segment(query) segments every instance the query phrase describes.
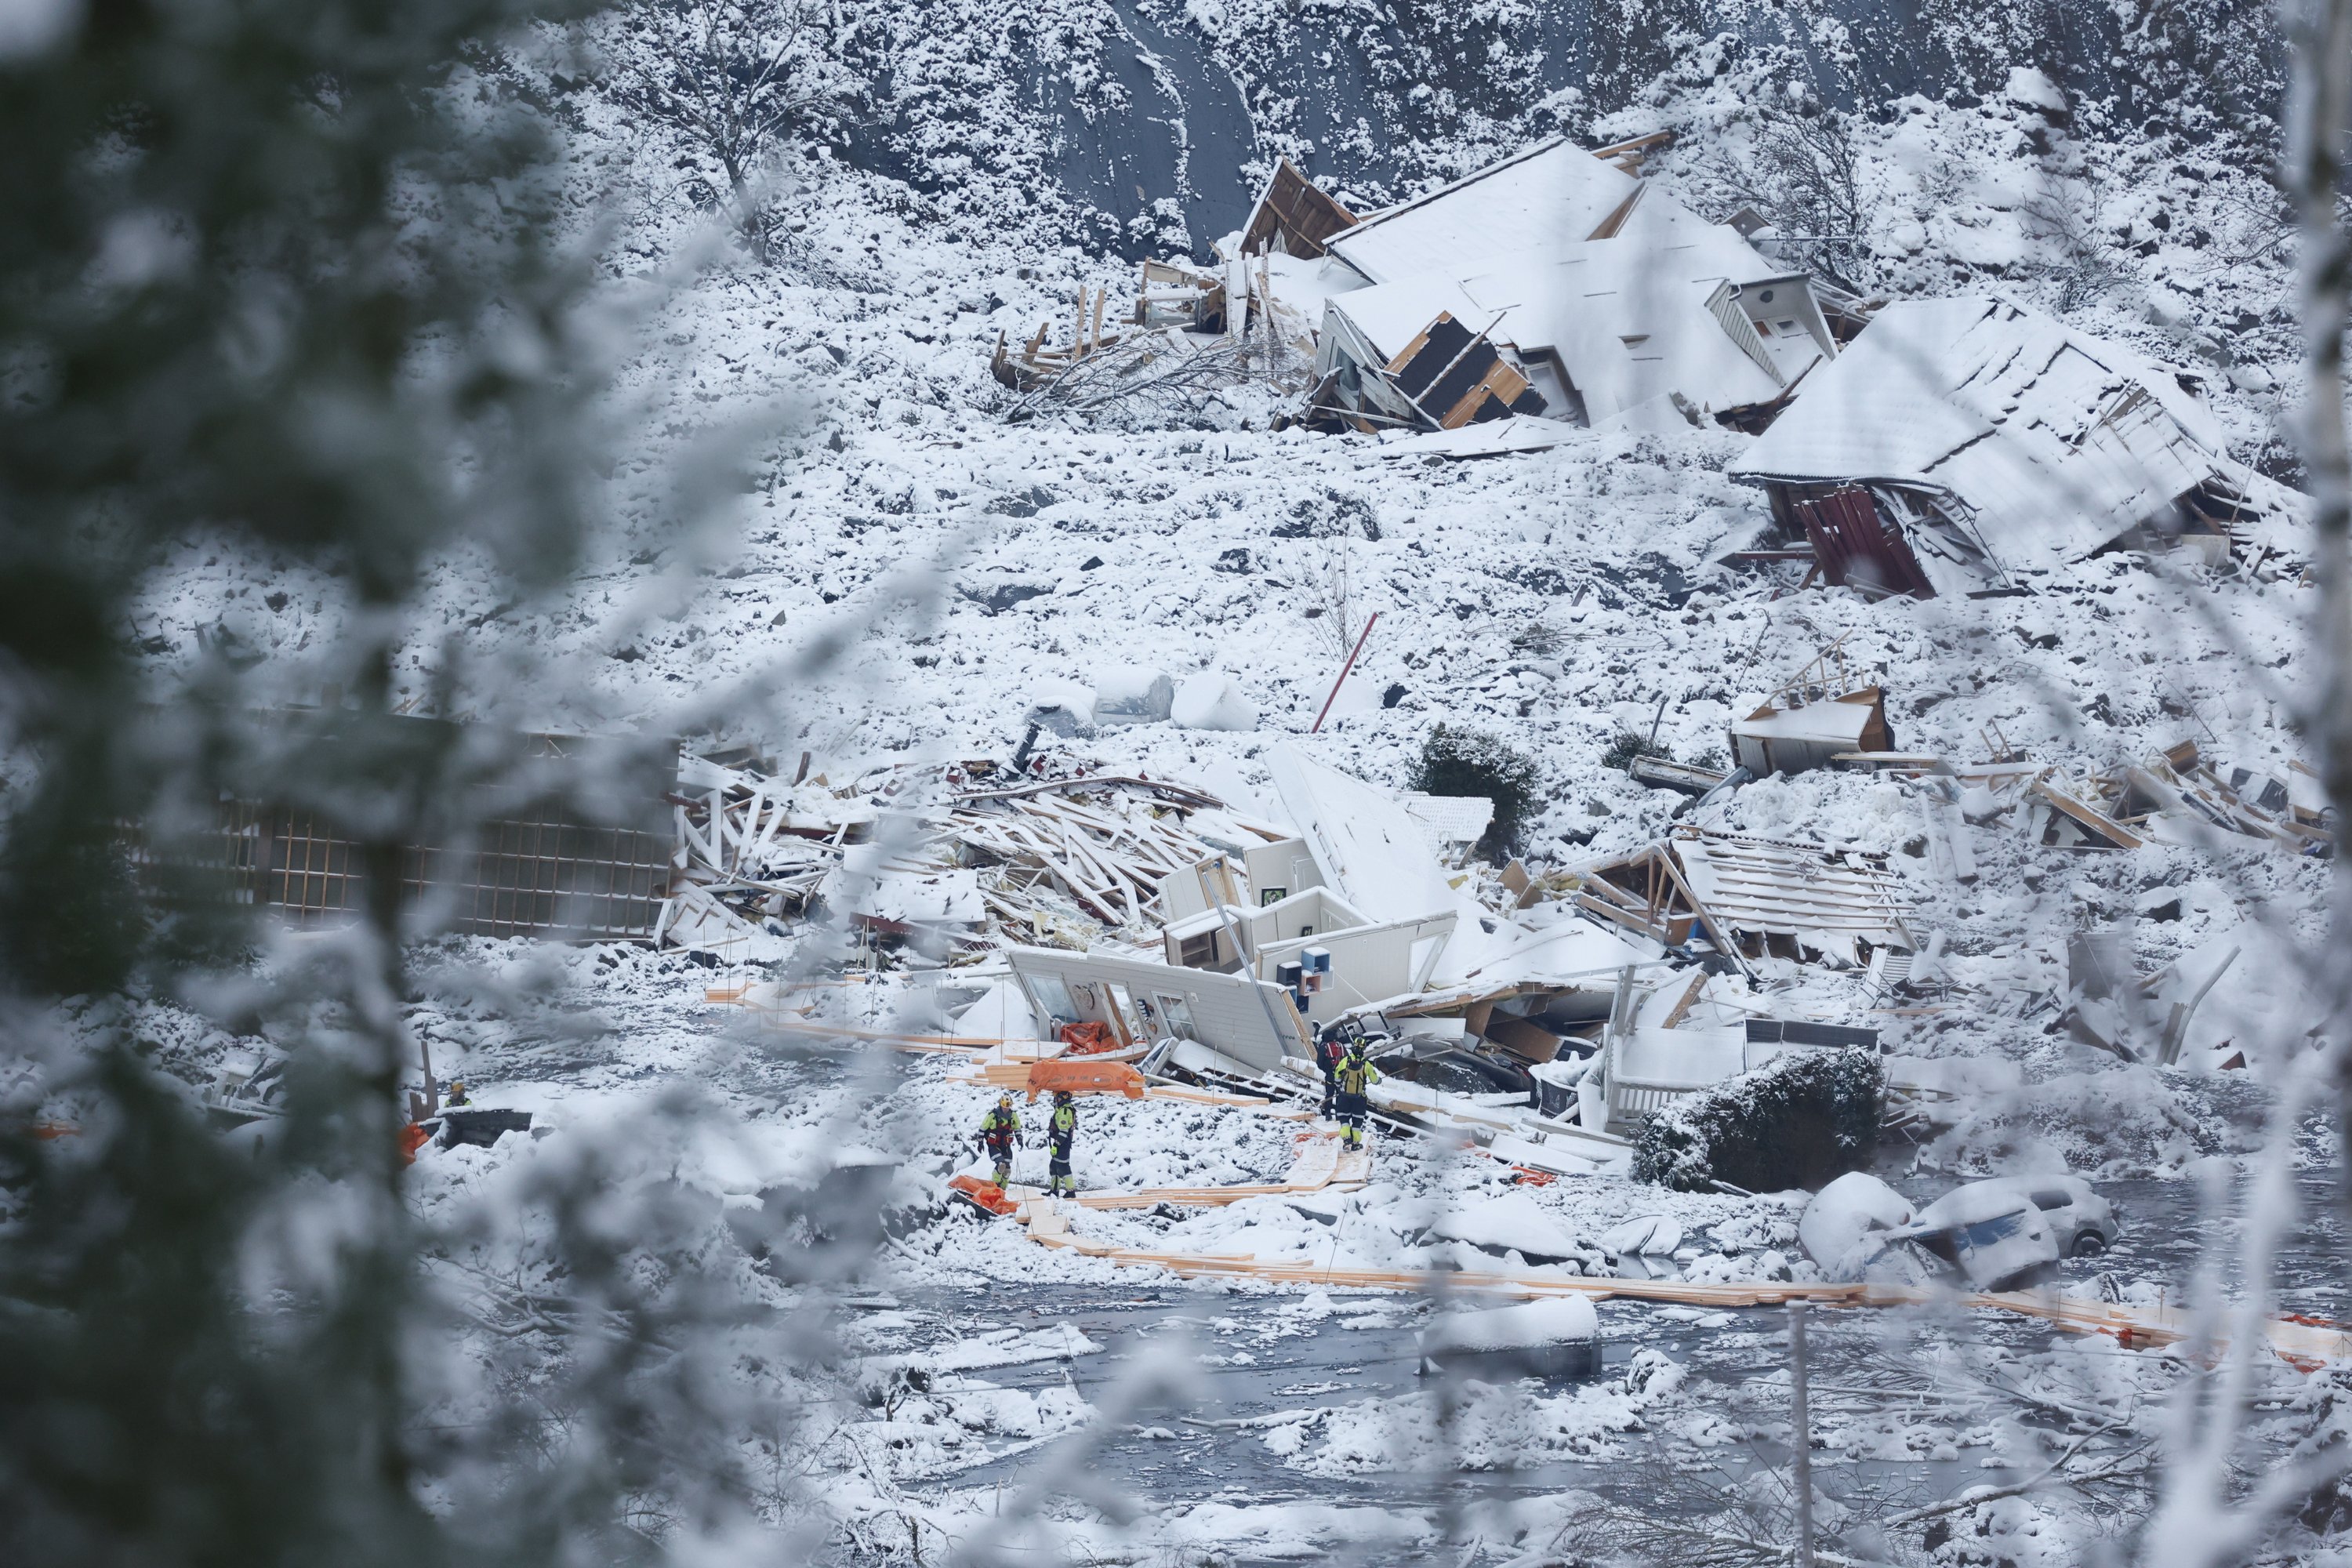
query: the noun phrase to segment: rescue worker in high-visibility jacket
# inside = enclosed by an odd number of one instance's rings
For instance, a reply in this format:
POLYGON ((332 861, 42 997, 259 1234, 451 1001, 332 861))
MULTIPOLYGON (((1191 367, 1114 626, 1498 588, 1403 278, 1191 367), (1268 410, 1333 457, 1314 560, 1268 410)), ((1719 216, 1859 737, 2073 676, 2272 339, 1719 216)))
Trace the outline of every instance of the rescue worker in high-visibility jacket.
POLYGON ((1059 1090, 1055 1093, 1055 1107, 1049 1121, 1049 1195, 1076 1197, 1077 1190, 1072 1174, 1071 1159, 1076 1120, 1073 1095, 1068 1090, 1059 1090))
POLYGON ((1369 1111, 1368 1087, 1381 1080, 1382 1076, 1369 1059, 1370 1040, 1360 1037, 1351 1041, 1335 1070, 1339 1117, 1343 1128, 1342 1143, 1350 1151, 1363 1146, 1363 1129, 1369 1111))
POLYGON ((1010 1093, 1001 1095, 998 1104, 989 1111, 981 1125, 979 1140, 994 1163, 994 1183, 1001 1190, 1008 1184, 1012 1170, 1013 1147, 1021 1130, 1021 1122, 1010 1093))

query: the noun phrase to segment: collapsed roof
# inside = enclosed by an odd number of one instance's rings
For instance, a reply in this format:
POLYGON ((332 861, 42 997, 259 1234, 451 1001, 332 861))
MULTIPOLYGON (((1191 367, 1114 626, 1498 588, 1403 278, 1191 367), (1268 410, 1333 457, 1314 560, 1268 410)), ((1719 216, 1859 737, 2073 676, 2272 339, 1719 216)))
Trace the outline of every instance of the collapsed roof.
POLYGON ((1658 844, 1588 869, 1576 902, 1588 912, 1674 947, 1703 938, 1745 971, 1750 960, 1769 955, 1796 958, 1810 951, 1851 964, 1864 961, 1860 943, 1911 951, 1917 946, 1908 929, 1911 903, 1880 856, 1679 826, 1658 844))
POLYGON ((1329 235, 1323 244, 1371 283, 1378 284, 1455 267, 1478 258, 1551 249, 1615 232, 1612 221, 1627 212, 1643 188, 1637 179, 1565 139, 1554 139, 1497 162, 1436 191, 1371 215, 1329 235))
POLYGON ((2220 532, 2284 503, 2288 493, 2229 458, 2222 431, 2176 370, 2031 310, 1983 298, 1888 304, 1837 360, 1811 374, 1801 396, 1728 471, 1731 478, 1769 489, 1784 526, 1807 532, 1832 583, 1855 576, 1884 590, 1927 595, 1974 590, 2084 557, 2145 524, 2165 532, 2220 532))
POLYGON ((1769 263, 1732 227, 1705 222, 1661 191, 1567 143, 1553 142, 1328 237, 1328 252, 1370 284, 1328 299, 1316 372, 1322 401, 1386 423, 1451 428, 1515 414, 1539 414, 1573 424, 1598 423, 1656 401, 1695 413, 1771 404, 1837 347, 1809 279, 1769 263))

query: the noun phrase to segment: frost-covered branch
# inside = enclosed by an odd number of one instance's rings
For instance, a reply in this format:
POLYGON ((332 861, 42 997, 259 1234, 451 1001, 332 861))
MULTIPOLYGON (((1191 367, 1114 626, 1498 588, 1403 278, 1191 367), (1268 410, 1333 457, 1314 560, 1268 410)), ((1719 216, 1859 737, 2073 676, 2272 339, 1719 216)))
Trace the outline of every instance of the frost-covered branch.
POLYGON ((726 198, 747 245, 763 262, 771 257, 767 218, 773 194, 772 166, 793 139, 830 118, 848 99, 847 79, 830 52, 824 12, 803 0, 643 0, 616 16, 604 50, 612 98, 628 113, 673 136, 688 163, 715 167, 727 184, 726 198))

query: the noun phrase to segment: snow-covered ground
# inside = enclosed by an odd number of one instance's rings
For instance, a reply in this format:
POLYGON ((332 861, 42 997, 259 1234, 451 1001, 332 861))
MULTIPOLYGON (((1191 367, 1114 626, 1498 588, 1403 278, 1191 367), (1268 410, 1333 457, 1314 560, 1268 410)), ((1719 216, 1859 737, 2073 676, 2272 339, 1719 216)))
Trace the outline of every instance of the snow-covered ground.
MULTIPOLYGON (((1381 618, 1311 752, 1372 782, 1401 786, 1434 723, 1481 730, 1536 760, 1541 804, 1522 835, 1530 870, 1565 869, 1655 840, 1684 797, 1638 786, 1603 755, 1628 731, 1696 763, 1720 757, 1727 725, 1834 642, 1861 682, 1884 684, 1897 749, 1969 760, 2013 747, 2079 777, 2194 738, 2210 757, 2275 770, 2298 756, 2294 714, 2314 589, 2294 560, 2219 575, 2124 552, 2068 567, 2023 597, 1868 600, 1716 562, 1765 528, 1762 499, 1721 476, 1748 437, 1579 434, 1547 452, 1481 461, 1397 460, 1375 440, 1266 429, 1276 398, 1247 388, 1184 430, 1008 423, 986 355, 1127 270, 1024 231, 947 233, 870 174, 813 170, 799 232, 777 269, 723 258, 660 304, 615 393, 607 537, 558 597, 510 605, 461 562, 438 575, 397 679, 419 701, 456 665, 455 716, 754 746, 846 781, 878 764, 1009 754, 1033 701, 1120 667, 1229 674, 1263 715, 1254 732, 1133 725, 1051 745, 1079 762, 1194 783, 1250 812, 1277 817, 1267 749, 1309 730, 1346 653, 1338 627, 1381 618), (681 537, 669 488, 679 473, 730 475, 717 521, 681 537)), ((420 1214, 472 1241, 448 1284, 529 1297, 543 1238, 534 1196, 584 1163, 685 1229, 674 1240, 753 1308, 785 1315, 847 1289, 810 1467, 836 1546, 885 1557, 992 1541, 1066 1560, 1237 1562, 1351 1548, 1380 1560, 1477 1535, 1498 1561, 1548 1545, 1574 1495, 1787 1436, 1778 1319, 1604 1304, 1612 1364, 1583 1387, 1434 1389, 1393 1373, 1419 1302, 1180 1284, 1039 1246, 940 1201, 991 1096, 950 1080, 961 1062, 782 1045, 702 992, 716 974, 673 952, 470 942, 420 954, 408 1025, 479 1103, 532 1110, 532 1134, 423 1154, 410 1189, 420 1214), (823 1250, 788 1195, 866 1164, 886 1165, 887 1237, 855 1282, 810 1279, 786 1258, 823 1250), (1543 1479, 1464 1500, 1416 1480, 1402 1506, 1352 1483, 1454 1468, 1543 1479), (1254 1379, 1232 1428, 1185 1425, 1198 1381, 1220 1367, 1254 1379), (1214 1447, 1213 1496, 1187 1486, 1188 1454, 1214 1447), (1136 1331, 1118 1316, 1140 1292, 1167 1310, 1136 1331), (1172 1316, 1201 1318, 1190 1349, 1169 1350, 1172 1316)), ((2071 1168, 2106 1180, 2210 1176, 2255 1146, 2287 1058, 2270 1041, 2231 1076, 2129 1068, 2053 1028, 2069 931, 2128 922, 2146 969, 2258 919, 2284 936, 2316 934, 2325 864, 2253 849, 2068 852, 2029 844, 2005 821, 1974 828, 1975 881, 1940 879, 1916 787, 1850 773, 1812 773, 1745 787, 1712 818, 1723 827, 1889 855, 1942 948, 1946 1005, 1874 1019, 1904 1053, 2010 1058, 2028 1086, 1882 1162, 1896 1176, 2071 1168)), ((2274 256, 2211 268, 2244 190, 2188 161, 2139 171, 2121 146, 2034 151, 2032 102, 1905 106, 1868 152, 1888 290, 2010 289, 2050 306, 2084 269, 2053 250, 2050 178, 2101 210, 2060 237, 2119 267, 2070 314, 2176 359, 2231 342, 2216 404, 2251 458, 2269 449, 2282 279, 2274 256)), ((1394 1268, 1512 1262, 1463 1239, 1536 1213, 1588 1248, 1621 1221, 1663 1214, 1685 1233, 1665 1268, 1706 1280, 1807 1278, 1791 1197, 1673 1194, 1600 1177, 1528 1188, 1492 1160, 1396 1142, 1381 1150, 1374 1184, 1317 1212, 1272 1196, 1202 1211, 1085 1213, 1083 1236, 1138 1247, 1394 1268)), ((1931 1497, 2050 1462, 2071 1411, 2136 1424, 2179 1367, 2101 1341, 2055 1340, 1948 1311, 1830 1330, 1828 1356, 1848 1383, 1815 1413, 1823 1462, 1931 1497), (1917 1399, 1892 1409, 1859 1386, 1893 1366, 1917 1399)), ((333 586, 205 547, 159 572, 137 625, 167 680, 226 628, 271 672, 334 640, 345 615, 333 586)), ((1277 1182, 1293 1154, 1293 1125, 1234 1110, 1089 1099, 1078 1173, 1087 1188, 1277 1182)), ((2095 1528, 2086 1514, 2018 1498, 1974 1516, 1987 1561, 2061 1561, 2095 1528)), ((1672 104, 1688 138, 1656 173, 1713 211, 1717 157, 1741 145, 1737 105, 1700 91, 1672 104)), ((2190 1259, 2176 1247, 2071 1268, 2067 1288, 2113 1300, 2179 1299, 2190 1259)), ((238 1042, 162 1004, 142 1019, 166 1066, 195 1081, 238 1042)), ((612 251, 618 289, 675 261, 691 222, 648 207, 612 251)), ((1763 978, 1827 1016, 1868 1017, 1859 977, 1766 960, 1763 978)), ((646 201, 624 144, 590 136, 582 175, 646 201)), ((2266 1391, 2314 1424, 2334 1409, 2278 1366, 2266 1391)), ((2173 1241, 2197 1213, 2186 1196, 2151 1202, 2173 1241)))

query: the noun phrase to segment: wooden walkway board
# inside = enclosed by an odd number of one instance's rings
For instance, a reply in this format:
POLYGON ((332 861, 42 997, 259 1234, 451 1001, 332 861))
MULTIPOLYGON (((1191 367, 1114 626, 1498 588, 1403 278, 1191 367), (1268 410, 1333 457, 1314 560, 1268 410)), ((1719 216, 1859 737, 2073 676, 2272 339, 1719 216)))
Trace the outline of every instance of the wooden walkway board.
MULTIPOLYGON (((1853 1284, 1771 1282, 1706 1283, 1496 1270, 1431 1271, 1348 1268, 1307 1262, 1270 1262, 1246 1256, 1160 1252, 1092 1243, 1069 1232, 1066 1215, 1040 1213, 1032 1205, 1028 1235, 1042 1245, 1108 1259, 1120 1267, 1159 1267, 1185 1278, 1250 1278, 1280 1284, 1533 1299, 1576 1295, 1596 1300, 1612 1297, 1724 1309, 1778 1305, 1800 1299, 1835 1306, 1887 1308, 1927 1304, 1946 1298, 1934 1289, 1853 1284)), ((2107 1333, 2127 1346, 2148 1347, 2181 1342, 2190 1334, 2189 1314, 2178 1308, 2145 1308, 2070 1300, 2044 1290, 1961 1295, 1960 1305, 2036 1318, 2070 1331, 2107 1333)), ((2352 1359, 2352 1332, 2333 1325, 2273 1318, 2264 1324, 2264 1338, 2280 1357, 2306 1371, 2352 1359)))
POLYGON ((1369 1179, 1370 1161, 1365 1151, 1343 1151, 1337 1137, 1326 1134, 1307 1134, 1301 1137, 1299 1152, 1284 1183, 1202 1187, 1178 1187, 1089 1193, 1069 1200, 1081 1207, 1097 1210, 1144 1209, 1163 1204, 1189 1207, 1222 1206, 1254 1197, 1295 1195, 1319 1192, 1357 1190, 1369 1179))

